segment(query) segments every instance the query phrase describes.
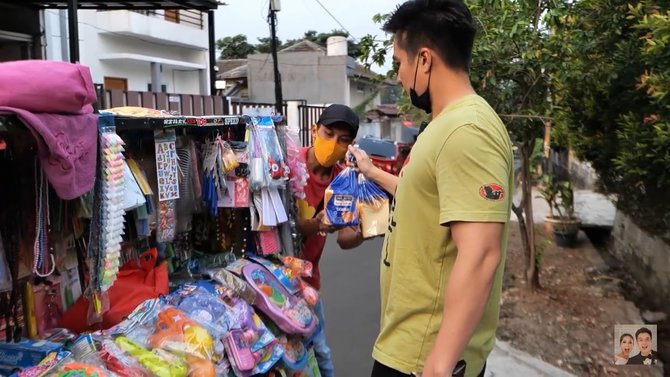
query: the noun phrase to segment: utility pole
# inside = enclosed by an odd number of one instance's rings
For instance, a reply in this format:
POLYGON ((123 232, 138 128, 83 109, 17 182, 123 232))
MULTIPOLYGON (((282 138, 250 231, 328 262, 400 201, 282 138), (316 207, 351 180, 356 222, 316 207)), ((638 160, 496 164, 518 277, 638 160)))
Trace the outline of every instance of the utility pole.
POLYGON ((271 29, 271 47, 274 69, 275 93, 275 110, 276 114, 283 114, 283 99, 281 79, 281 75, 279 71, 279 65, 277 51, 276 20, 276 13, 281 10, 280 0, 269 0, 269 14, 271 29))

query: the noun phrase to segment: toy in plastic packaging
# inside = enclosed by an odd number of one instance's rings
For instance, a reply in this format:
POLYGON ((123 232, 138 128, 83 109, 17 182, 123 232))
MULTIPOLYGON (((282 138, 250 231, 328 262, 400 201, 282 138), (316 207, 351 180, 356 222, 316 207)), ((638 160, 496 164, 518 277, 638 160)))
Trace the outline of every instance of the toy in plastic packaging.
POLYGON ((255 306, 270 318, 281 329, 288 334, 298 334, 307 335, 312 333, 316 325, 317 320, 316 317, 305 301, 296 297, 289 292, 270 271, 256 264, 251 264, 243 267, 243 272, 246 279, 258 294, 255 306))
POLYGON ((112 376, 101 368, 96 366, 84 363, 75 362, 71 362, 64 365, 59 373, 53 374, 57 377, 105 377, 112 376))
POLYGON ((251 120, 249 148, 250 160, 251 186, 254 191, 269 187, 282 187, 288 178, 289 174, 289 168, 285 161, 272 118, 268 117, 252 117, 251 120))
POLYGON ((188 374, 188 365, 185 359, 161 350, 150 351, 131 339, 125 336, 120 336, 115 339, 116 344, 127 353, 135 358, 148 370, 154 375, 158 377, 186 377, 188 374))
POLYGON ((167 308, 160 313, 156 325, 156 331, 148 340, 148 344, 155 349, 163 349, 176 354, 181 354, 190 355, 207 359, 211 359, 214 349, 214 341, 212 337, 203 326, 192 320, 181 310, 174 308, 167 308))
POLYGON ((307 277, 311 277, 313 273, 313 267, 312 263, 306 260, 291 256, 285 256, 281 259, 283 264, 287 267, 293 272, 294 276, 307 277))
POLYGON ((358 176, 358 189, 359 193, 358 200, 358 205, 361 229, 364 238, 369 238, 384 235, 388 227, 389 217, 389 200, 385 192, 380 189, 375 183, 367 179, 361 174, 358 176))
MULTIPOLYGON (((172 301, 178 309, 190 318, 191 323, 183 323, 183 325, 191 326, 196 325, 207 330, 208 333, 215 339, 221 339, 229 329, 231 325, 230 313, 230 308, 221 300, 203 288, 197 287, 192 287, 184 288, 172 295, 172 301)), ((214 350, 213 345, 207 349, 214 350)), ((211 359, 211 351, 207 356, 211 359)))
POLYGON ((307 350, 301 338, 293 336, 294 337, 288 337, 285 335, 281 335, 279 339, 280 344, 284 350, 284 354, 282 358, 282 363, 285 367, 293 372, 300 372, 307 366, 308 356, 307 350))
POLYGON ((266 258, 254 257, 250 256, 249 259, 261 265, 274 275, 275 278, 292 294, 297 294, 300 290, 299 283, 300 271, 292 268, 284 264, 276 263, 266 258))
POLYGON ((152 377, 148 370, 141 365, 138 360, 128 355, 112 340, 108 338, 101 340, 99 354, 100 358, 108 369, 120 377, 152 377))
POLYGON ((250 348, 252 339, 241 330, 232 329, 227 335, 224 342, 227 354, 231 363, 232 368, 238 376, 250 376, 256 364, 256 360, 250 348))
POLYGON ((356 171, 349 167, 347 167, 333 180, 325 192, 324 199, 325 216, 323 218, 323 222, 328 225, 339 226, 355 226, 359 225, 359 217, 357 205, 358 194, 358 183, 356 171))
POLYGON ((320 295, 320 293, 313 287, 301 280, 299 285, 301 290, 302 296, 309 305, 313 307, 317 305, 320 295))
POLYGON ((239 166, 239 162, 235 153, 231 146, 225 141, 224 141, 219 137, 216 138, 216 144, 219 150, 219 161, 217 161, 224 173, 228 173, 234 170, 239 166))
POLYGON ((307 184, 308 174, 306 165, 300 155, 300 149, 296 141, 298 139, 298 135, 289 131, 285 135, 285 140, 287 152, 287 162, 290 172, 289 183, 291 191, 296 198, 305 200, 306 196, 304 189, 307 184))
POLYGON ((244 300, 236 299, 232 308, 232 315, 234 324, 230 332, 226 337, 226 352, 231 364, 231 368, 235 371, 238 376, 248 375, 249 371, 239 369, 238 365, 242 367, 249 366, 245 360, 249 360, 249 356, 247 350, 251 352, 254 362, 254 366, 250 373, 253 375, 263 374, 269 371, 271 367, 277 363, 282 356, 282 352, 277 339, 272 332, 269 331, 265 324, 247 303, 244 300))
POLYGON ((63 350, 49 353, 39 364, 33 367, 28 368, 18 372, 17 377, 41 377, 46 376, 50 373, 58 369, 60 365, 70 360, 71 352, 63 350))
POLYGON ((230 293, 226 294, 231 297, 239 297, 251 304, 255 303, 256 296, 256 292, 251 288, 247 282, 241 279, 229 271, 223 268, 213 269, 206 272, 206 275, 221 285, 226 290, 230 293))

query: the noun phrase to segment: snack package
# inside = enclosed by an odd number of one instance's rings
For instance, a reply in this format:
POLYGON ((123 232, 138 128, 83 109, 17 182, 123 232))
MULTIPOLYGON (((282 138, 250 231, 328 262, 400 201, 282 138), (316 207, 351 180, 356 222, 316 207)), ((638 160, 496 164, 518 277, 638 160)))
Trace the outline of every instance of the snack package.
POLYGON ((357 205, 358 194, 358 183, 356 171, 349 167, 347 167, 331 182, 330 186, 326 189, 324 197, 324 207, 326 212, 323 218, 323 222, 328 225, 341 226, 355 226, 359 225, 359 217, 357 205))
POLYGON ((386 194, 373 182, 367 179, 361 174, 358 178, 358 187, 359 191, 358 202, 358 207, 362 234, 364 238, 369 238, 384 235, 388 227, 389 217, 389 200, 386 194))

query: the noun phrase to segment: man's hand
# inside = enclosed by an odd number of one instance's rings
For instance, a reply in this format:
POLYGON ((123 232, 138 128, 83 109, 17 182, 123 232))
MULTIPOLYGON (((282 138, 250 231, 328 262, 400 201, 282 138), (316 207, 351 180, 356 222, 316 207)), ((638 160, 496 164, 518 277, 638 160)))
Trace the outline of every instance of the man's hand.
POLYGON ((359 148, 349 145, 349 151, 354 157, 356 159, 356 163, 358 171, 368 178, 369 178, 373 171, 378 168, 373 165, 372 161, 365 151, 359 148))
POLYGON ((451 377, 452 375, 453 365, 448 365, 441 356, 438 349, 434 347, 426 360, 423 371, 418 375, 422 377, 451 377))
POLYGON ((338 230, 339 230, 339 228, 332 225, 325 224, 323 221, 325 214, 325 210, 323 210, 317 214, 314 218, 314 221, 318 222, 318 233, 324 235, 328 234, 333 233, 338 230))
POLYGON ((398 180, 398 177, 375 166, 370 158, 365 151, 350 145, 349 148, 349 153, 354 156, 356 160, 357 170, 368 179, 376 183, 380 186, 387 192, 391 194, 395 193, 398 180))

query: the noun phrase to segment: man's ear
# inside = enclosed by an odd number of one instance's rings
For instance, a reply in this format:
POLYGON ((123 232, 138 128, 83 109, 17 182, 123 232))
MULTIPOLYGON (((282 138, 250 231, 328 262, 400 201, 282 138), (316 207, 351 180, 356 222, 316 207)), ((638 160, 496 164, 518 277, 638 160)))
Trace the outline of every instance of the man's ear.
POLYGON ((423 48, 419 50, 419 62, 421 69, 425 72, 423 73, 428 73, 430 70, 432 66, 433 55, 433 51, 427 48, 423 48))

